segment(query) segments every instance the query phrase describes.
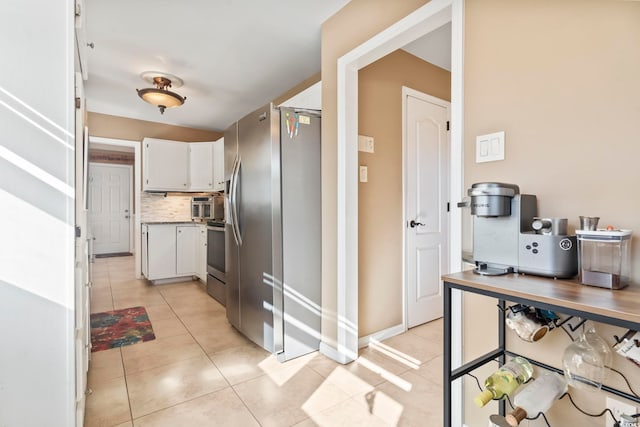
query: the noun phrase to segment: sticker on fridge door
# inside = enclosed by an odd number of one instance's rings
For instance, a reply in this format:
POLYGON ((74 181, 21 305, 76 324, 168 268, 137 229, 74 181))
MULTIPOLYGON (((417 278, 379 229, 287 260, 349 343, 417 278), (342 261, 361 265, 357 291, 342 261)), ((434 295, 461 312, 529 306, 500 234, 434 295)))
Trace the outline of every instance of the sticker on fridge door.
POLYGON ((285 120, 287 129, 287 133, 290 138, 293 138, 297 125, 298 121, 297 118, 298 114, 291 114, 287 112, 285 116, 285 120))
POLYGON ((310 117, 308 116, 300 115, 299 118, 299 122, 300 124, 304 124, 309 125, 310 123, 310 117))

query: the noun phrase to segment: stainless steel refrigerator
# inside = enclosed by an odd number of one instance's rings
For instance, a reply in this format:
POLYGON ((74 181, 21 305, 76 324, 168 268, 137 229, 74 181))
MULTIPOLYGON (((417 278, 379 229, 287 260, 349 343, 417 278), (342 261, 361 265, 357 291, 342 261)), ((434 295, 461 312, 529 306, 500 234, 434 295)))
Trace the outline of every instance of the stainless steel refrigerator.
POLYGON ((226 308, 228 321, 252 341, 278 356, 279 361, 288 360, 318 349, 320 340, 321 304, 321 206, 320 183, 320 113, 316 111, 276 108, 269 104, 240 120, 227 129, 224 136, 227 207, 227 221, 225 230, 227 283, 226 308))

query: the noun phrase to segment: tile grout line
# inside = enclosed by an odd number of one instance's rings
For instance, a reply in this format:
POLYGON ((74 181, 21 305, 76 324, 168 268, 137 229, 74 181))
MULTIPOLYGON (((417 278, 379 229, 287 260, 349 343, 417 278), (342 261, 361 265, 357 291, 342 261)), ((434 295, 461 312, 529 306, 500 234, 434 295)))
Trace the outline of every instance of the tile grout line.
MULTIPOLYGON (((182 320, 180 316, 166 299, 164 294, 160 292, 163 298, 174 314, 182 324, 210 361, 218 371, 224 379, 228 386, 233 392, 258 424, 258 425, 262 426, 262 425, 256 416, 251 410, 247 404, 238 393, 230 381, 223 373, 212 359, 210 355, 206 352, 200 343, 193 335, 190 330, 187 326, 182 320)), ((237 384, 240 384, 252 380, 250 379, 237 384)))
MULTIPOLYGON (((123 376, 124 376, 125 387, 127 395, 127 399, 129 408, 130 420, 133 427, 133 416, 131 398, 129 391, 129 387, 125 368, 124 363, 124 357, 122 347, 120 347, 119 350, 122 367, 123 376)), ((115 302, 113 296, 113 289, 111 285, 111 269, 112 267, 107 260, 107 268, 109 275, 109 284, 112 301, 113 310, 115 310, 115 302)))
MULTIPOLYGON (((218 371, 227 384, 228 388, 232 391, 258 424, 258 425, 262 426, 262 425, 246 403, 237 392, 229 380, 222 372, 216 364, 211 358, 211 357, 204 349, 198 340, 193 335, 191 331, 183 321, 178 313, 174 309, 169 301, 168 302, 164 295, 159 289, 159 292, 163 299, 169 307, 172 312, 188 333, 200 348, 208 359, 218 371)), ((211 394, 224 390, 222 389, 187 400, 153 412, 152 413, 158 412, 199 398, 211 394)))
MULTIPOLYGON (((164 303, 168 306, 170 311, 184 328, 186 332, 195 342, 208 359, 221 375, 226 384, 223 388, 170 405, 139 416, 137 420, 162 411, 167 410, 209 395, 226 390, 226 388, 230 388, 235 396, 242 402, 242 405, 259 426, 263 425, 248 405, 242 398, 236 388, 241 385, 268 374, 264 372, 257 377, 244 380, 232 385, 230 379, 225 376, 217 365, 213 360, 218 351, 207 353, 201 343, 196 338, 193 332, 186 324, 178 313, 169 301, 174 299, 171 293, 164 290, 156 289, 161 296, 164 303)), ((128 384, 128 376, 124 368, 124 352, 120 347, 120 361, 123 370, 127 395, 129 406, 130 421, 133 425, 134 421, 128 384)), ((351 401, 358 403, 355 399, 356 395, 352 395, 348 393, 346 399, 320 411, 316 414, 329 413, 333 409, 346 402, 351 401)), ((115 266, 108 265, 107 273, 108 272, 110 295, 115 309, 113 289, 111 282, 112 270, 115 266)), ((321 367, 314 368, 305 363, 306 367, 326 381, 328 377, 323 376, 321 367)), ((426 365, 433 364, 439 355, 436 355, 420 362, 421 367, 426 365)), ((442 387, 442 385, 427 377, 423 377, 419 374, 428 383, 438 387, 442 387)), ((416 371, 406 366, 402 371, 397 374, 399 376, 416 371)), ((410 330, 410 334, 422 340, 428 340, 430 339, 414 332, 410 330)), ((390 381, 385 380, 372 388, 375 390, 381 390, 379 388, 390 381)), ((313 417, 307 415, 305 419, 297 421, 295 424, 309 420, 313 421, 313 417)), ((383 419, 374 414, 371 414, 378 420, 384 421, 383 419)), ((184 316, 188 317, 188 313, 185 310, 184 316)), ((202 298, 207 296, 203 293, 202 298)), ((199 297, 195 300, 199 301, 199 297)), ((135 375, 139 373, 131 374, 135 375)))
MULTIPOLYGON (((178 313, 174 309, 159 289, 157 294, 160 294, 163 300, 167 305, 178 320, 184 327, 188 334, 197 344, 207 358, 218 371, 227 385, 221 389, 208 393, 162 408, 156 410, 138 417, 134 418, 132 409, 131 398, 129 391, 128 376, 138 374, 143 371, 136 372, 132 374, 127 374, 124 362, 124 355, 121 346, 119 349, 120 357, 120 361, 122 368, 129 409, 130 421, 133 424, 135 420, 182 404, 229 388, 237 397, 258 424, 261 425, 251 410, 238 394, 231 384, 229 380, 220 370, 211 357, 204 349, 200 343, 191 332, 191 331, 183 321, 178 313)), ((107 272, 109 280, 109 291, 112 303, 112 310, 115 310, 115 303, 113 295, 113 288, 111 284, 111 270, 112 266, 107 263, 107 272)))
POLYGON ((258 424, 258 425, 262 426, 262 424, 251 409, 238 393, 234 387, 235 386, 230 386, 233 393, 237 396, 240 401, 258 424))
POLYGON ((124 376, 125 388, 126 388, 128 404, 129 408, 130 420, 133 427, 133 421, 134 419, 132 409, 131 397, 129 391, 129 387, 126 373, 124 365, 124 357, 122 351, 122 347, 120 347, 120 353, 123 372, 124 376))
MULTIPOLYGON (((124 356, 122 351, 122 347, 119 347, 120 359, 122 365, 122 369, 125 385, 127 395, 127 399, 129 410, 130 420, 133 426, 133 417, 131 400, 125 367, 124 364, 124 356)), ((109 277, 109 286, 112 302, 112 310, 115 310, 115 303, 113 299, 113 289, 111 285, 111 267, 110 263, 106 262, 107 266, 107 270, 109 277)))

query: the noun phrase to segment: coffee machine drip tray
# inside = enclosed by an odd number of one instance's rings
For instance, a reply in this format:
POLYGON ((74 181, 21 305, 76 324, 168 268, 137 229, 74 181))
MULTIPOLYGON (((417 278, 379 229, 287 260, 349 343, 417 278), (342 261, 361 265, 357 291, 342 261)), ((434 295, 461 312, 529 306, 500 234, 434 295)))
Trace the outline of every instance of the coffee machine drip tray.
POLYGON ((496 276, 508 274, 513 273, 514 269, 511 267, 504 267, 490 266, 485 263, 476 263, 476 267, 473 272, 480 275, 491 276, 496 276))

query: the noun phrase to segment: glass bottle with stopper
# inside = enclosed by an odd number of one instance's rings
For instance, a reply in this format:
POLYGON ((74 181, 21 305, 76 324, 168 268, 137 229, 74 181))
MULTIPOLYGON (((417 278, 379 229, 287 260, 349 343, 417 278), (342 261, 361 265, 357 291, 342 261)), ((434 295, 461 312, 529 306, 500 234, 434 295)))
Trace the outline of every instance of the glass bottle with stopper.
POLYGON ((522 420, 528 417, 535 417, 538 413, 547 411, 557 399, 561 397, 567 390, 567 383, 564 377, 556 373, 550 372, 536 379, 518 392, 513 400, 515 407, 513 411, 506 416, 506 420, 510 426, 515 427, 519 425, 522 420))
POLYGON ((485 390, 476 396, 473 400, 478 407, 484 407, 489 401, 506 398, 504 396, 511 395, 517 389, 519 385, 530 379, 533 373, 533 368, 529 362, 523 357, 517 356, 501 367, 485 380, 485 390))

